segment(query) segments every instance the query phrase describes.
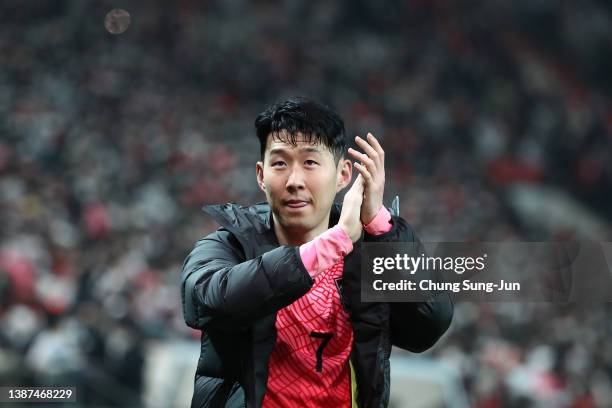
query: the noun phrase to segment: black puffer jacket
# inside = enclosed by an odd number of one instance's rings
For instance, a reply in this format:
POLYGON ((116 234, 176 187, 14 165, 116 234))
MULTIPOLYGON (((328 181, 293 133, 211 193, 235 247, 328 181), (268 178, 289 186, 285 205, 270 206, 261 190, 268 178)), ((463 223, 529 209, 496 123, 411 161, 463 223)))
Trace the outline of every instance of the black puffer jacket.
MULTIPOLYGON (((271 227, 271 213, 268 203, 245 207, 234 204, 204 206, 204 210, 222 226, 217 231, 198 241, 183 264, 181 289, 185 321, 190 327, 202 330, 201 353, 196 373, 192 407, 260 407, 266 391, 269 358, 276 341, 275 319, 277 311, 295 301, 309 291, 313 282, 301 261, 298 247, 280 246, 271 227)), ((452 318, 453 306, 448 296, 421 303, 364 303, 360 301, 360 246, 358 241, 353 250, 345 259, 343 278, 339 289, 342 302, 351 317, 354 339, 350 358, 355 371, 357 399, 359 408, 386 407, 389 399, 390 375, 389 358, 392 345, 415 352, 421 352, 431 347, 447 329, 452 318)), ((380 236, 363 235, 363 242, 419 242, 409 225, 402 218, 392 216, 393 229, 380 236)), ((336 225, 340 212, 337 204, 332 207, 330 226, 336 225)))

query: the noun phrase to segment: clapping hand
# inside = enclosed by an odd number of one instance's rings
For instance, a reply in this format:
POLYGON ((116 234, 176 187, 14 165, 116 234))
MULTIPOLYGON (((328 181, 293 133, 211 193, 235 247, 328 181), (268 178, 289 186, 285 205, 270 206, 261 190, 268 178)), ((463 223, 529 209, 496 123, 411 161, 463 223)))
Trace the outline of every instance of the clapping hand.
POLYGON ((383 204, 383 200, 385 181, 384 156, 384 151, 376 138, 369 132, 366 140, 358 136, 355 139, 356 143, 364 151, 363 153, 349 147, 348 152, 352 158, 356 160, 354 164, 364 182, 364 187, 363 200, 361 206, 360 218, 363 225, 369 224, 377 214, 383 204))

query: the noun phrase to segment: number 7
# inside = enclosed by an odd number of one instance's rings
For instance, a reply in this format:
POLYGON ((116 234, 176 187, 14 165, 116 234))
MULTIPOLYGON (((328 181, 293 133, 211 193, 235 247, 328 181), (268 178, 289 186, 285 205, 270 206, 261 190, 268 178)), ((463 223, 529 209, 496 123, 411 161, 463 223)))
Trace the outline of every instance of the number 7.
POLYGON ((325 347, 329 342, 334 335, 333 333, 329 333, 315 332, 314 331, 310 333, 311 337, 323 339, 316 352, 316 372, 322 372, 322 359, 323 351, 325 347))

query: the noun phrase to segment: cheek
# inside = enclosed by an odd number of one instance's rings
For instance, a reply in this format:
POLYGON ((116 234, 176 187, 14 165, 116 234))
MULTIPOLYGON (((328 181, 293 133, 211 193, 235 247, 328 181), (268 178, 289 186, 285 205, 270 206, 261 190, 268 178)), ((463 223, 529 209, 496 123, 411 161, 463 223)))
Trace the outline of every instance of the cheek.
POLYGON ((311 184, 311 190, 316 191, 321 200, 328 202, 332 201, 336 194, 336 179, 335 175, 323 178, 319 177, 313 180, 311 184))
POLYGON ((266 181, 265 185, 266 189, 266 195, 273 198, 279 196, 283 194, 285 184, 284 180, 280 177, 269 177, 266 181))

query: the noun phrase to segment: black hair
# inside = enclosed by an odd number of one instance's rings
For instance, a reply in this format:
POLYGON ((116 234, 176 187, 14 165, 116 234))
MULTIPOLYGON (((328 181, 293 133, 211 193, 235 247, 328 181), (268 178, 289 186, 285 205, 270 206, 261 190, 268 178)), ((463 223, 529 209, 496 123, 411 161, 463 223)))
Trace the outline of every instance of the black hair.
POLYGON ((302 133, 308 143, 320 143, 329 148, 333 154, 337 163, 346 153, 347 147, 344 123, 338 114, 327 106, 304 97, 293 97, 270 106, 257 116, 255 122, 256 134, 260 142, 261 159, 263 160, 268 136, 272 134, 276 139, 280 137, 281 131, 286 131, 286 136, 282 140, 295 146, 298 133, 302 133))

